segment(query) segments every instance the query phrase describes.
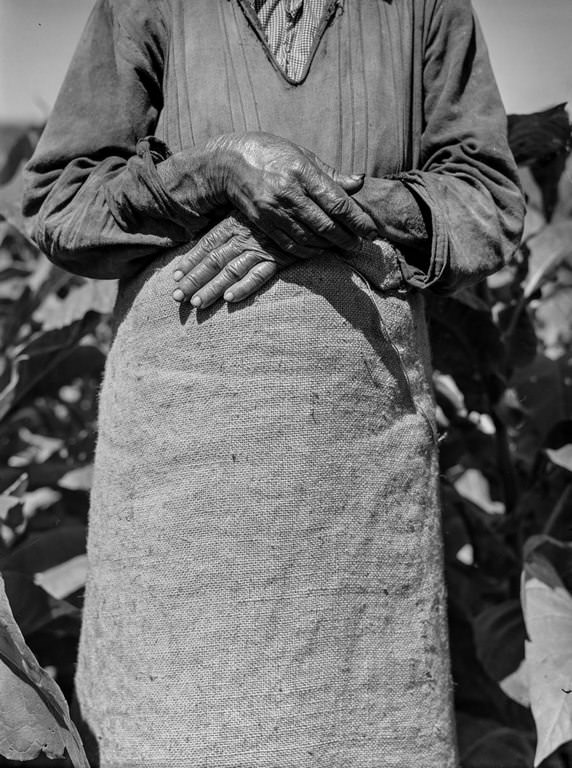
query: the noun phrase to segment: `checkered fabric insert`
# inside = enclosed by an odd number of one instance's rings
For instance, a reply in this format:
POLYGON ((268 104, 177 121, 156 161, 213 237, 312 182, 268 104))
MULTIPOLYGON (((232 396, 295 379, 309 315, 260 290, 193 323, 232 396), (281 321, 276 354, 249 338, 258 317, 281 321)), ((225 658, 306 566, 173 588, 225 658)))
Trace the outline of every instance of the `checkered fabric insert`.
POLYGON ((332 0, 250 0, 257 14, 268 41, 269 48, 283 71, 291 80, 298 82, 302 79, 312 48, 317 31, 327 7, 331 5, 332 0))

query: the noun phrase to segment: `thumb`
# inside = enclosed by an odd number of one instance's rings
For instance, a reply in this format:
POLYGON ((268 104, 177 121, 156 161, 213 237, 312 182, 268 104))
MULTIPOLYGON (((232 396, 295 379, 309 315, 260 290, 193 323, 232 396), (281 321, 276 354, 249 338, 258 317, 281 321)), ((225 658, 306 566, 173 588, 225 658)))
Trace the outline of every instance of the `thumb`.
POLYGON ((333 181, 341 186, 347 193, 351 194, 355 193, 361 189, 363 185, 365 177, 365 174, 345 174, 340 172, 327 164, 320 159, 316 157, 315 161, 318 168, 328 175, 333 181))
POLYGON ((344 174, 334 171, 336 177, 331 177, 349 194, 353 194, 359 191, 363 187, 365 176, 365 174, 344 174))

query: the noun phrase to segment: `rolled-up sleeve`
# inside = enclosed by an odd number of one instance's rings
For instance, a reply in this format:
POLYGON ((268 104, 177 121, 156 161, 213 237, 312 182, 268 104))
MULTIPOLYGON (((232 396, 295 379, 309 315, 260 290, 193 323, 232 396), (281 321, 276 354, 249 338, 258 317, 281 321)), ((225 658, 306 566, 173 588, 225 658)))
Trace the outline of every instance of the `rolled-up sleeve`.
POLYGON ((518 245, 522 231, 524 208, 516 167, 508 145, 506 117, 490 64, 487 49, 469 0, 437 0, 429 23, 425 49, 424 72, 424 105, 425 121, 421 145, 420 170, 407 173, 402 181, 430 210, 432 235, 430 267, 425 281, 439 290, 451 290, 476 281, 500 268, 518 245))
POLYGON ((423 66, 423 119, 419 161, 415 168, 390 179, 369 180, 369 195, 385 236, 402 247, 401 267, 405 280, 414 287, 446 293, 479 280, 501 267, 518 246, 522 231, 524 207, 516 166, 508 145, 506 117, 491 68, 486 45, 469 0, 435 0, 425 6, 429 13, 426 26, 423 66))
POLYGON ((25 188, 23 208, 30 234, 53 261, 72 272, 94 277, 115 278, 131 272, 146 258, 159 249, 187 241, 193 232, 204 226, 205 221, 187 207, 178 204, 163 193, 155 166, 169 154, 166 148, 142 139, 153 133, 162 104, 162 83, 164 58, 168 40, 168 21, 163 0, 97 0, 75 53, 52 114, 33 156, 25 170, 25 188))

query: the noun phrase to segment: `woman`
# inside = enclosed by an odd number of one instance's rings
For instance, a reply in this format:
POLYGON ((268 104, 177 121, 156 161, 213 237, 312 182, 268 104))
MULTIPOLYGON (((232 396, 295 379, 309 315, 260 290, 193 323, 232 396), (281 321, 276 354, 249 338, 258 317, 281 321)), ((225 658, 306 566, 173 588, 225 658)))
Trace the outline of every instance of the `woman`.
POLYGON ((456 766, 445 626, 435 438, 422 290, 447 291, 476 280, 500 266, 519 240, 523 206, 505 137, 505 118, 469 0, 273 0, 98 0, 36 154, 28 166, 25 206, 35 238, 59 265, 88 276, 121 278, 116 331, 104 381, 88 547, 91 562, 77 676, 78 695, 84 717, 97 738, 103 766, 364 767, 456 766))

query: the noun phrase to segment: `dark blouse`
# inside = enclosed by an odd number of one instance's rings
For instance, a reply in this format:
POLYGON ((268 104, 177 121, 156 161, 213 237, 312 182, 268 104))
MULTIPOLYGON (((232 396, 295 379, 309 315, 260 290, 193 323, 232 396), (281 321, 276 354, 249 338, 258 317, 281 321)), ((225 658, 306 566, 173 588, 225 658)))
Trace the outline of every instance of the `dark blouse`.
POLYGON ((33 237, 55 262, 72 271, 95 277, 120 277, 136 271, 159 250, 190 240, 217 219, 197 215, 181 174, 186 151, 221 133, 266 130, 308 147, 329 164, 345 172, 366 172, 366 182, 355 198, 373 216, 381 235, 401 247, 401 266, 405 280, 417 287, 448 291, 497 269, 518 244, 524 211, 516 169, 506 141, 506 120, 478 25, 468 0, 346 0, 338 11, 323 16, 302 82, 296 85, 285 76, 265 42, 264 34, 249 0, 98 0, 83 34, 48 125, 27 168, 24 207, 33 237), (141 158, 141 139, 153 133, 172 149, 173 158, 163 151, 141 158))

